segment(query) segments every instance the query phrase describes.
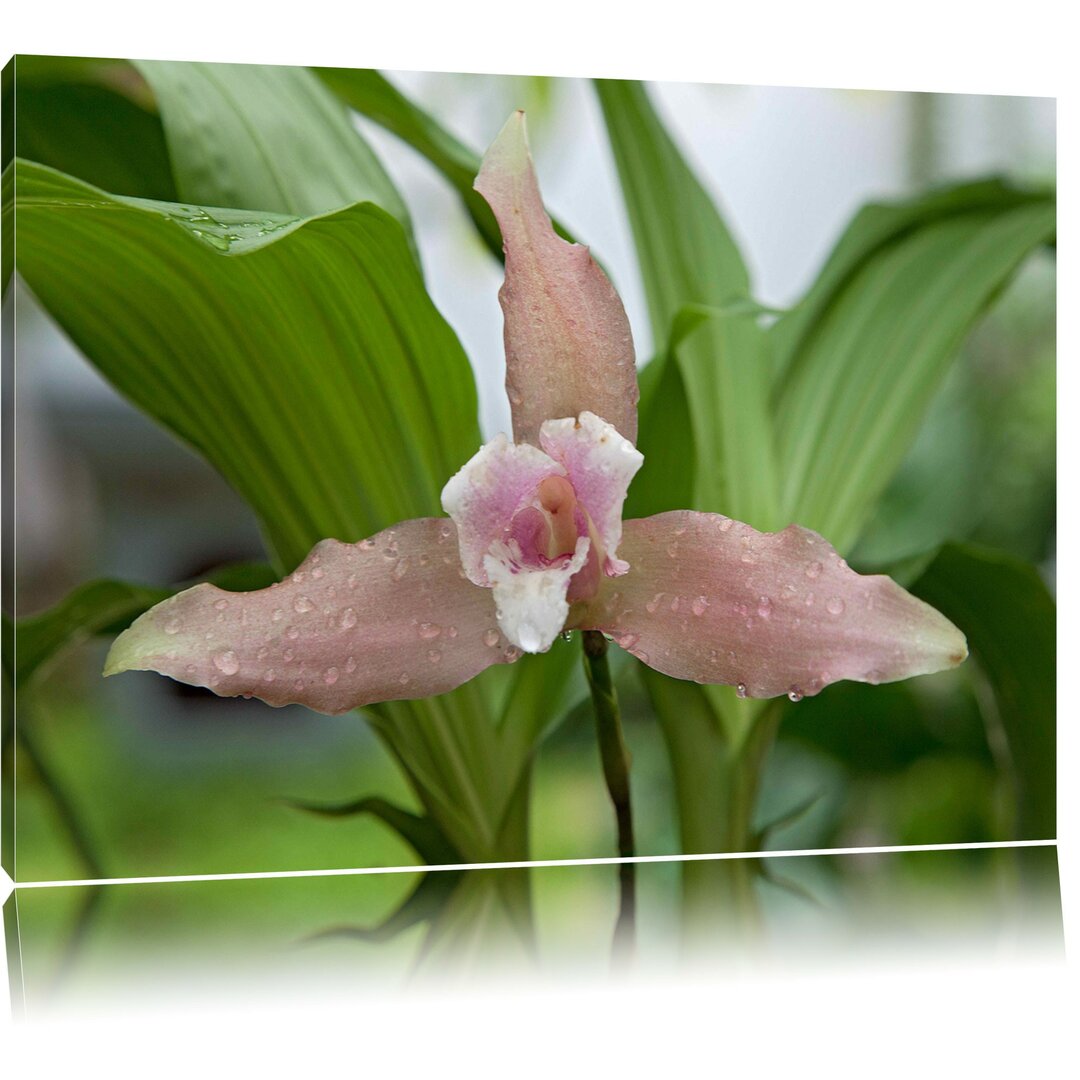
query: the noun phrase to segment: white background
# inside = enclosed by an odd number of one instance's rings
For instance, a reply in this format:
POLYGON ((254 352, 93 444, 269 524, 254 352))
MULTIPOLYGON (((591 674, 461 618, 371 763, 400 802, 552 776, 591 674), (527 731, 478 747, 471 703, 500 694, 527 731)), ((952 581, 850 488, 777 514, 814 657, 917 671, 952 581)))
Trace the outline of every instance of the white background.
MULTIPOLYGON (((497 987, 412 998, 339 1002, 320 996, 299 1012, 263 1002, 220 1001, 180 1017, 136 1010, 0 1030, 25 1075, 242 1075, 358 1071, 410 1076, 422 1072, 602 1075, 904 1075, 1059 1076, 1075 1070, 1076 976, 1057 970, 998 967, 972 971, 773 973, 719 980, 613 987, 497 987)), ((879 4, 758 2, 737 7, 672 0, 641 5, 577 2, 351 4, 251 5, 232 13, 220 2, 52 3, 5 14, 0 49, 5 59, 12 51, 442 70, 615 76, 712 82, 1058 96, 1061 296, 1076 297, 1077 91, 1068 4, 1036 0, 1010 4, 912 0, 879 4)), ((1059 763, 1061 874, 1067 944, 1075 947, 1078 912, 1077 801, 1069 783, 1078 750, 1068 682, 1076 639, 1076 499, 1063 489, 1059 517, 1060 688, 1059 763)), ((1067 302, 1061 309, 1060 411, 1065 419, 1076 398, 1076 315, 1067 302)), ((1074 476, 1076 424, 1061 423, 1061 476, 1074 476)))

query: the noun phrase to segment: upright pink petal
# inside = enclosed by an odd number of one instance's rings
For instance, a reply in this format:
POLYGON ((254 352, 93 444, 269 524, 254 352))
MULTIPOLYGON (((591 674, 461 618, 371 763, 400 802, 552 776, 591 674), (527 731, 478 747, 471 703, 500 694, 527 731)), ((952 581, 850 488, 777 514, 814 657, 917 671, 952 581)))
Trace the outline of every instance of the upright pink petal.
POLYGON ((528 444, 512 444, 501 433, 482 447, 445 485, 442 494, 442 506, 456 525, 461 561, 470 580, 477 585, 488 586, 490 581, 484 567, 484 559, 494 542, 506 540, 515 513, 535 501, 539 483, 550 475, 565 476, 565 468, 536 447, 528 444))
POLYGON ((610 424, 589 411, 577 417, 545 421, 540 430, 540 444, 545 452, 564 467, 581 506, 588 514, 598 534, 606 559, 607 574, 626 572, 625 564, 615 558, 622 531, 622 509, 630 482, 643 463, 643 455, 610 424))
POLYGON ((490 205, 502 231, 505 254, 505 281, 499 295, 505 318, 504 336, 507 365, 506 387, 512 410, 515 442, 538 442, 540 425, 547 419, 578 415, 587 409, 611 423, 625 438, 636 441, 638 391, 630 326, 620 299, 586 247, 568 243, 556 235, 544 208, 527 146, 524 115, 520 110, 511 117, 485 155, 475 187, 490 205))
POLYGON ((879 684, 958 665, 968 655, 964 635, 946 618, 884 576, 861 576, 853 572, 825 540, 808 529, 793 525, 771 535, 719 515, 677 511, 625 523, 621 553, 631 565, 626 576, 609 581, 595 602, 572 614, 571 625, 602 630, 648 665, 675 678, 740 686, 740 692, 753 697, 812 695, 841 678, 879 684))
POLYGON ((255 696, 274 706, 298 703, 331 715, 378 701, 423 697, 449 691, 495 663, 509 662, 521 655, 497 629, 492 591, 472 585, 463 575, 454 527, 444 519, 409 520, 357 544, 322 540, 295 573, 280 583, 258 592, 231 593, 203 583, 155 606, 116 639, 106 661, 105 675, 136 669, 154 670, 185 683, 208 687, 221 696, 255 696))

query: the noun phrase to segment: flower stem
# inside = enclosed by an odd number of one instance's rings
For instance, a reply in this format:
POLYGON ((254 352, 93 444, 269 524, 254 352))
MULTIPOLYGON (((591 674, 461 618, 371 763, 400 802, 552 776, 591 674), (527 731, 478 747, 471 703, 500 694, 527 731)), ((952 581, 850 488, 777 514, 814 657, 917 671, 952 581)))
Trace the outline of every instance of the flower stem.
MULTIPOLYGON (((619 854, 620 858, 633 858, 635 851, 629 777, 629 754, 624 740, 617 697, 611 675, 607 657, 608 640, 599 631, 583 631, 583 644, 585 670, 591 692, 604 777, 615 812, 619 854)), ((615 935, 615 954, 621 959, 627 959, 633 947, 636 903, 635 880, 636 863, 624 862, 619 867, 620 903, 615 935)))

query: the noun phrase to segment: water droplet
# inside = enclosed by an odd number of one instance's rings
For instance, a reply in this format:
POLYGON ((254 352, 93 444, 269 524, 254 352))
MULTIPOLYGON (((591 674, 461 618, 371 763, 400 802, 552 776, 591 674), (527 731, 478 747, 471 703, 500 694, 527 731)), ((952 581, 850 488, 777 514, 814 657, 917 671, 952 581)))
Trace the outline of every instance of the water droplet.
POLYGON ((521 392, 515 387, 511 385, 507 385, 507 394, 509 402, 514 406, 522 405, 523 400, 521 392))
POLYGON ((748 608, 746 604, 741 602, 735 604, 734 607, 735 612, 741 617, 745 617, 748 613, 748 608))
POLYGON ((398 545, 396 541, 391 540, 383 549, 383 555, 388 559, 396 558, 399 550, 398 545))
POLYGON ((436 665, 441 659, 442 654, 439 650, 433 649, 428 651, 427 655, 429 662, 436 665))
POLYGON ((504 659, 508 662, 513 662, 522 656, 522 650, 512 645, 506 648, 503 653, 504 659))
POLYGON ((447 629, 447 636, 452 639, 457 637, 458 631, 456 626, 450 625, 447 629))
POLYGON ((805 572, 806 577, 810 579, 815 579, 819 577, 823 569, 822 564, 818 561, 815 560, 810 562, 806 567, 805 572))
POLYGON ((494 647, 498 645, 500 636, 498 631, 492 627, 484 633, 483 638, 484 644, 490 647, 494 647))
POLYGON ((179 631, 180 627, 179 621, 176 619, 172 619, 164 625, 164 631, 166 634, 173 635, 179 631))
POLYGON ((702 595, 695 598, 692 603, 691 607, 692 613, 696 616, 702 616, 708 607, 708 598, 702 595))
POLYGON ((273 669, 269 669, 265 674, 264 679, 266 683, 272 683, 275 679, 275 673, 273 669))
POLYGON ((350 589, 354 589, 357 584, 357 578, 355 574, 349 576, 347 580, 347 587, 350 589))
POLYGON ((794 686, 788 693, 788 699, 794 703, 797 703, 802 700, 804 696, 801 690, 794 686))
POLYGON ((294 610, 298 613, 305 613, 314 609, 314 605, 310 599, 306 596, 298 596, 293 604, 294 610))
POLYGON ((614 636, 614 639, 619 646, 627 650, 632 650, 639 640, 639 635, 631 633, 622 633, 614 636))
POLYGON ((670 605, 670 609, 673 613, 677 613, 679 609, 679 598, 677 595, 672 601, 670 605))
POLYGON ((369 551, 373 549, 376 545, 374 539, 368 538, 359 542, 357 546, 360 550, 369 551))
POLYGON ((345 666, 346 672, 351 674, 356 670, 357 664, 354 656, 348 656, 345 666))
POLYGON ((759 617, 765 619, 770 618, 772 611, 772 600, 767 596, 760 596, 757 609, 759 617))
POLYGON ((312 578, 316 580, 321 579, 324 575, 324 571, 319 567, 315 567, 311 572, 312 578))
POLYGON ((445 543, 451 536, 453 531, 452 527, 449 523, 445 523, 440 526, 437 539, 440 544, 445 543))
POLYGON ((301 571, 297 571, 292 574, 291 579, 294 584, 301 584, 306 578, 305 572, 301 571))
POLYGON ((661 592, 656 594, 653 599, 647 602, 645 606, 648 613, 652 614, 656 612, 664 593, 661 592))
POLYGON ((296 640, 299 636, 300 630, 294 626, 289 626, 286 631, 286 637, 291 640, 296 640))
POLYGON ((239 661, 236 653, 232 650, 224 650, 213 654, 213 660, 214 666, 223 673, 227 675, 231 675, 236 674, 239 669, 239 661))
POLYGON ((225 610, 228 606, 228 600, 223 598, 215 602, 214 606, 216 610, 221 611, 225 610))
POLYGON ((826 608, 829 613, 833 615, 839 615, 843 613, 845 609, 844 601, 839 597, 835 596, 829 598, 826 604, 826 608))
POLYGON ((293 684, 293 688, 295 692, 299 692, 303 691, 304 687, 304 681, 301 679, 296 679, 293 684))
POLYGON ((672 544, 668 545, 666 550, 669 558, 674 559, 678 556, 678 542, 673 542, 672 544))
POLYGON ((265 659, 269 651, 265 646, 260 648, 257 652, 257 659, 261 660, 265 659))
POLYGON ((426 554, 421 554, 418 558, 418 563, 421 567, 425 567, 429 564, 430 560, 430 556, 426 554))
POLYGON ((273 621, 280 621, 284 616, 284 612, 282 608, 278 608, 273 610, 271 617, 273 621))
POLYGON ((746 684, 739 682, 736 687, 736 693, 739 698, 746 698, 747 694, 747 688, 746 684))
POLYGON ((426 640, 431 640, 439 637, 442 631, 440 625, 435 623, 426 622, 420 624, 418 631, 419 637, 426 640))
POLYGON ((573 634, 571 630, 563 630, 560 635, 563 641, 568 643, 572 641, 573 634))
POLYGON ((397 561, 392 572, 392 578, 395 580, 401 580, 407 572, 409 560, 406 556, 397 561))
POLYGON ((398 680, 399 684, 403 686, 407 685, 410 681, 409 676, 406 672, 402 672, 398 680))
POLYGON ((327 685, 332 685, 337 682, 340 673, 337 667, 330 666, 324 673, 324 680, 327 685))
POLYGON ((815 601, 815 596, 813 592, 807 594, 804 602, 806 607, 812 606, 815 601))
POLYGON ((728 518, 724 517, 720 524, 720 530, 723 532, 728 532, 732 527, 733 523, 733 519, 728 518))
POLYGON ((355 611, 351 606, 342 611, 339 621, 340 627, 345 630, 353 628, 357 623, 357 615, 355 611))

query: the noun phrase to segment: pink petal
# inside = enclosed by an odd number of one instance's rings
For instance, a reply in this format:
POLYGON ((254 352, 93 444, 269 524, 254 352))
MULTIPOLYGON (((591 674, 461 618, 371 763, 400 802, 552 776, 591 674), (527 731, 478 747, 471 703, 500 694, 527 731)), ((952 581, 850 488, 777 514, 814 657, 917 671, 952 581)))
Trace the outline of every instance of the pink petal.
POLYGON ((638 391, 630 326, 618 295, 584 246, 570 244, 557 236, 544 209, 526 142, 524 112, 513 114, 485 155, 475 188, 492 207, 502 232, 505 252, 505 281, 499 295, 505 318, 504 334, 507 363, 506 387, 512 410, 515 441, 537 443, 543 420, 576 416, 587 409, 610 422, 631 441, 636 440, 638 391))
POLYGON ((490 582, 484 568, 484 558, 494 542, 505 540, 515 512, 534 501, 539 483, 550 475, 565 475, 565 469, 536 447, 528 444, 513 444, 501 433, 482 447, 446 484, 442 493, 442 507, 456 524, 461 561, 470 580, 477 585, 488 586, 490 582))
POLYGON ((598 599, 571 620, 575 625, 603 630, 648 665, 675 678, 740 686, 746 696, 811 695, 841 678, 873 683, 893 681, 954 666, 968 655, 964 636, 945 617, 884 576, 861 576, 852 571, 821 536, 797 525, 771 535, 719 515, 676 511, 624 523, 622 553, 631 566, 626 576, 608 582, 598 599))
POLYGON ((274 706, 298 703, 331 715, 378 701, 423 697, 449 691, 495 663, 512 661, 520 655, 497 629, 492 591, 477 587, 462 576, 454 528, 446 519, 413 519, 355 545, 327 539, 319 543, 295 573, 277 585, 256 592, 230 593, 203 583, 153 607, 115 640, 106 662, 105 675, 133 669, 154 670, 185 683, 208 687, 221 696, 255 696, 274 706))
POLYGON ((614 558, 622 535, 622 509, 630 482, 643 463, 643 455, 610 424, 590 412, 583 412, 579 418, 548 420, 541 426, 539 438, 543 450, 564 467, 580 504, 591 518, 606 556, 606 573, 623 572, 626 566, 614 558))

